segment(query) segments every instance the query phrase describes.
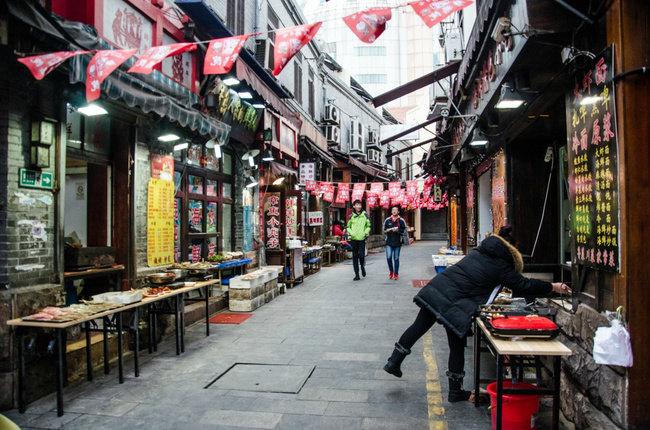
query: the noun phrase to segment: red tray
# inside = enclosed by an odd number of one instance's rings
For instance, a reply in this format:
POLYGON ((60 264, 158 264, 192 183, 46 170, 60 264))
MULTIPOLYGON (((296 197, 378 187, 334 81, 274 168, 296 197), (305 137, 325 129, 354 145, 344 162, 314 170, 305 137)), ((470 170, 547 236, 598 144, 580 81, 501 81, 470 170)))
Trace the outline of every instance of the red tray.
POLYGON ((559 327, 551 320, 545 317, 534 315, 536 316, 507 316, 488 319, 484 318, 485 325, 492 334, 499 336, 514 336, 535 337, 554 338, 559 332, 559 327))

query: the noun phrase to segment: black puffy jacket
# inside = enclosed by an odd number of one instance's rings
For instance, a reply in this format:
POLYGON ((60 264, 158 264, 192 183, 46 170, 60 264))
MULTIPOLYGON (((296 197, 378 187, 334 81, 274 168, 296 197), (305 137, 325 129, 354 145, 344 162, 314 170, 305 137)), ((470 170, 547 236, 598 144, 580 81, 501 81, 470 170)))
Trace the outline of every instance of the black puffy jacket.
POLYGON ((509 288, 518 296, 542 296, 552 292, 552 286, 549 282, 522 277, 523 263, 522 256, 516 248, 497 235, 492 235, 484 240, 480 246, 470 252, 467 256, 432 279, 413 299, 417 305, 434 313, 440 323, 462 337, 466 335, 470 329, 472 317, 480 304, 485 304, 494 288, 499 285, 509 288))

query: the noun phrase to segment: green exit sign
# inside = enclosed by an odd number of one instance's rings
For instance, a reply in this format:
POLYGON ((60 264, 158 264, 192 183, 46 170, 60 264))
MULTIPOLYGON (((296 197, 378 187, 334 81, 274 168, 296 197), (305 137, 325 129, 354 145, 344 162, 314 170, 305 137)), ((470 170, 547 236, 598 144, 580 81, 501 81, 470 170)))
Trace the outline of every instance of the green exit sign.
POLYGON ((19 172, 19 187, 42 189, 53 190, 53 172, 37 171, 29 169, 21 168, 19 172))

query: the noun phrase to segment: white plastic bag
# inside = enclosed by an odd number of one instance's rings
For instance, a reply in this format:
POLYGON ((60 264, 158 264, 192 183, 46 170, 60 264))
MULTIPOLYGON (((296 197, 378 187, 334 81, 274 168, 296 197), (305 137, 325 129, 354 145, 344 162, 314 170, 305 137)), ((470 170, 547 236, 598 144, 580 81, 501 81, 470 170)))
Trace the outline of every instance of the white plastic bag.
POLYGON ((618 366, 631 367, 633 363, 633 358, 629 333, 618 318, 611 321, 611 327, 601 327, 597 329, 594 337, 593 358, 597 364, 616 365, 618 366))

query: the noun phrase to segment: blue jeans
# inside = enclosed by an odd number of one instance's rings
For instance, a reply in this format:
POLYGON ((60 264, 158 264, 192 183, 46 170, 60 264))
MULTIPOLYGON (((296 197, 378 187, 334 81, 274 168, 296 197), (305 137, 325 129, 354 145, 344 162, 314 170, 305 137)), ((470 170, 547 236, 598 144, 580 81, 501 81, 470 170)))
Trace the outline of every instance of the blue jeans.
POLYGON ((399 273, 399 259, 401 250, 401 246, 394 247, 386 246, 386 256, 388 264, 389 270, 391 272, 397 274, 399 273))

